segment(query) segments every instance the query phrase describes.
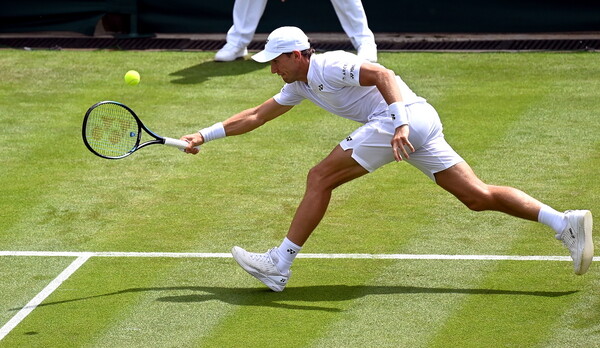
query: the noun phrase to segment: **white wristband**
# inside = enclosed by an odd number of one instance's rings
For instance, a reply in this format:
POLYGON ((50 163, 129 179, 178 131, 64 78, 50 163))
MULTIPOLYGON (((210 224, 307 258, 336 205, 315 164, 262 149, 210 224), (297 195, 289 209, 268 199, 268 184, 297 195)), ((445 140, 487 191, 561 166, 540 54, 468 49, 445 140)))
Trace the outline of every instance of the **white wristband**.
POLYGON ((396 102, 388 105, 388 112, 393 122, 395 129, 403 125, 407 125, 409 122, 408 115, 405 103, 401 102, 396 102))
POLYGON ((222 122, 219 122, 210 127, 199 130, 199 132, 202 136, 204 140, 204 143, 206 143, 213 140, 221 138, 226 137, 226 135, 224 127, 222 122))

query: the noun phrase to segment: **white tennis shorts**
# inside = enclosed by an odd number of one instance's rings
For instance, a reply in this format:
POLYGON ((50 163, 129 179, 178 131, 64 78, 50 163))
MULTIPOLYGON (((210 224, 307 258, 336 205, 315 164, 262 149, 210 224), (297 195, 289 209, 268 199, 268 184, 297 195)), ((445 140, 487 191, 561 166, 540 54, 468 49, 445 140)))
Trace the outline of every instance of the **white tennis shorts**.
MULTIPOLYGON (((409 153, 410 158, 405 160, 420 170, 435 182, 434 174, 449 168, 464 161, 452 148, 446 141, 442 132, 443 128, 436 110, 426 102, 418 102, 408 106, 409 124, 409 140, 415 149, 413 153, 409 153)), ((339 144, 343 150, 349 149, 353 150, 352 156, 362 167, 371 172, 384 165, 395 160, 391 144, 395 129, 390 117, 376 117, 355 131, 339 144)))

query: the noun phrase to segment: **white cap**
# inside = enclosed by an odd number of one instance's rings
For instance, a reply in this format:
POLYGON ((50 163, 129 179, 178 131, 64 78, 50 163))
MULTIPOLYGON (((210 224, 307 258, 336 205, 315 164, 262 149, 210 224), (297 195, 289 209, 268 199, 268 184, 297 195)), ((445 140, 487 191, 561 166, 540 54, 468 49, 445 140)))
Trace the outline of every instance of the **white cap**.
POLYGON ((293 51, 302 51, 310 48, 310 44, 308 38, 302 30, 296 27, 286 26, 285 27, 281 27, 271 32, 267 39, 265 49, 252 56, 255 61, 262 63, 264 63, 276 58, 283 53, 289 53, 293 51))

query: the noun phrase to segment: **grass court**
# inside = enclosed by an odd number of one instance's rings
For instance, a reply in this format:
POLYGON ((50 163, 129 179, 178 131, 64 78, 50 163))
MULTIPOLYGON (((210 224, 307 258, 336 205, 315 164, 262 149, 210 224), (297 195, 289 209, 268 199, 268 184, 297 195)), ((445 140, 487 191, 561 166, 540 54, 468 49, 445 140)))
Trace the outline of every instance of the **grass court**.
MULTIPOLYGON (((304 191, 306 173, 359 125, 329 114, 307 101, 256 131, 206 144, 197 156, 185 155, 173 148, 152 146, 116 162, 91 155, 81 141, 81 121, 86 110, 100 100, 115 100, 130 106, 151 130, 176 139, 260 103, 277 93, 284 83, 265 66, 249 60, 214 64, 212 52, 36 51, 0 50, 0 216, 0 347, 468 347, 598 347, 600 343, 600 270, 597 257, 585 276, 575 276, 567 251, 545 226, 492 212, 473 213, 407 163, 391 164, 335 190, 327 216, 306 244, 285 292, 274 293, 242 271, 227 253, 234 244, 258 252, 280 244, 304 191), (127 87, 122 75, 131 68, 141 72, 141 84, 127 87)), ((396 71, 418 95, 425 97, 439 111, 448 141, 486 183, 515 186, 558 210, 588 209, 600 217, 598 171, 600 167, 599 62, 598 53, 380 53, 380 63, 396 71)))

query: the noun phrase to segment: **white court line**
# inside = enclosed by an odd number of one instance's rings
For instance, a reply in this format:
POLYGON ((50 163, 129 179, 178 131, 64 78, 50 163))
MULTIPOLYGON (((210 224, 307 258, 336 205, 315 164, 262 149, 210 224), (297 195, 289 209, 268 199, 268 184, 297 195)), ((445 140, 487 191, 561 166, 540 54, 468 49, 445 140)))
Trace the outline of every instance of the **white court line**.
POLYGON ((23 256, 46 257, 78 257, 84 255, 88 255, 98 257, 150 257, 173 258, 225 258, 232 257, 230 253, 182 253, 160 252, 69 252, 41 251, 0 251, 0 256, 23 256))
MULTIPOLYGON (((346 254, 302 253, 297 256, 299 258, 322 259, 385 259, 408 260, 493 260, 524 261, 571 261, 570 256, 531 256, 509 255, 459 255, 437 254, 346 254)), ((0 251, 0 256, 24 256, 47 257, 80 257, 85 256, 92 257, 129 257, 184 258, 231 258, 231 253, 184 253, 162 252, 66 252, 44 251, 0 251)), ((600 257, 594 257, 593 261, 600 261, 600 257)))
POLYGON ((67 279, 85 263, 92 255, 91 253, 81 253, 77 258, 39 293, 24 307, 0 329, 0 341, 13 329, 52 293, 67 279))

